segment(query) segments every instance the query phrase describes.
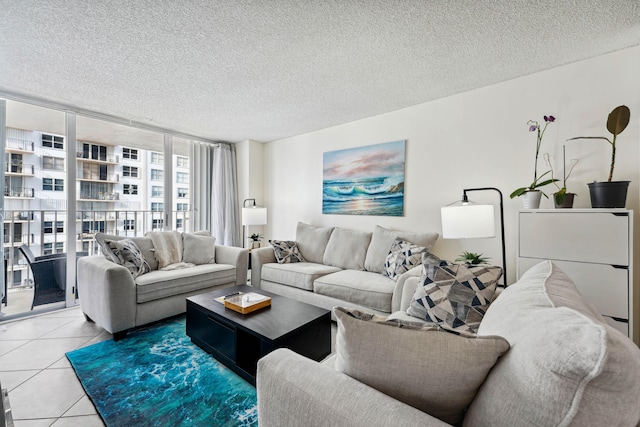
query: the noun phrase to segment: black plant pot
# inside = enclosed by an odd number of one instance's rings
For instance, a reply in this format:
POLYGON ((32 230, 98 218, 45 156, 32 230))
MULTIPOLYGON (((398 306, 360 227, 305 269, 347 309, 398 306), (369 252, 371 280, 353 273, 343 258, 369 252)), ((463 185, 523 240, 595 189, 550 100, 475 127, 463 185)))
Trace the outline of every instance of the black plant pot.
POLYGON ((589 188, 592 208, 625 208, 627 192, 630 181, 613 181, 609 182, 594 182, 588 184, 589 188))

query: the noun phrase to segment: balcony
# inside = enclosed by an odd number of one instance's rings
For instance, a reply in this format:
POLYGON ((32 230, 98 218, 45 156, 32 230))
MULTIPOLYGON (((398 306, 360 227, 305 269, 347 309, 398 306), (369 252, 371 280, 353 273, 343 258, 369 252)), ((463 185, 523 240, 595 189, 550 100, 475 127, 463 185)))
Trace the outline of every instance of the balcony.
POLYGON ((35 144, 31 141, 13 138, 7 138, 6 145, 6 150, 10 152, 14 152, 33 153, 35 144))
POLYGON ((8 175, 29 176, 33 176, 35 172, 35 166, 30 164, 14 163, 11 164, 5 163, 5 173, 8 175))
POLYGON ((96 193, 81 193, 81 194, 78 200, 83 201, 112 201, 114 202, 120 200, 120 193, 115 192, 107 193, 98 192, 96 193))
POLYGON ((34 238, 34 234, 23 234, 13 235, 4 234, 3 239, 5 245, 9 244, 12 245, 20 245, 26 243, 32 244, 35 240, 34 238))
POLYGON ((93 153, 76 152, 76 159, 87 163, 118 164, 119 160, 118 156, 111 154, 104 155, 100 154, 97 155, 93 153))
POLYGON ((76 178, 80 181, 85 181, 104 182, 115 183, 119 182, 119 174, 101 174, 96 172, 86 171, 78 171, 76 178))
POLYGON ((34 188, 19 188, 13 187, 11 188, 4 188, 4 196, 12 198, 34 198, 34 188))

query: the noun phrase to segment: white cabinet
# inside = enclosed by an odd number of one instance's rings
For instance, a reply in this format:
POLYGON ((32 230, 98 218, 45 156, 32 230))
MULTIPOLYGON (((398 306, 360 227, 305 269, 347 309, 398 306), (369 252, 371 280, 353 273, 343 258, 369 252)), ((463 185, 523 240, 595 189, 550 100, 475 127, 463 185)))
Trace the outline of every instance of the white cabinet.
POLYGON ((633 258, 632 254, 633 230, 633 211, 621 209, 555 209, 553 210, 523 210, 519 212, 519 237, 517 274, 518 278, 528 269, 542 260, 550 259, 564 271, 573 281, 584 298, 596 307, 610 324, 633 339, 635 317, 633 310, 633 258))

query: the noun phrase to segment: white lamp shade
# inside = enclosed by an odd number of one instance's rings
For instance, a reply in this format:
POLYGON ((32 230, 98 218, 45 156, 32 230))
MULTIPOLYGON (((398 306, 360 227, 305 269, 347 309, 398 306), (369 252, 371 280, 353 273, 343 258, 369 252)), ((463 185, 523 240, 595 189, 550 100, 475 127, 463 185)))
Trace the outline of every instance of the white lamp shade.
POLYGON ((254 206, 242 208, 242 225, 250 226, 251 225, 262 225, 267 224, 267 208, 254 206))
POLYGON ((441 207, 441 215, 443 238, 448 239, 483 238, 495 237, 495 228, 494 205, 488 205, 464 204, 466 205, 450 206, 441 207))

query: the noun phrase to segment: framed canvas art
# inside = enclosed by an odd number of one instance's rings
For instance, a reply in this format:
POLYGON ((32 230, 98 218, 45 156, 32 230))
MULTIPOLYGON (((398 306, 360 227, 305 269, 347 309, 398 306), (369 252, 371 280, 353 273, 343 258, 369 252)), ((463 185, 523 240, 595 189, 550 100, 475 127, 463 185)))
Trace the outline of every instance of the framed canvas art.
POLYGON ((404 196, 405 140, 327 152, 323 153, 323 214, 373 215, 380 216, 404 216, 404 196))

